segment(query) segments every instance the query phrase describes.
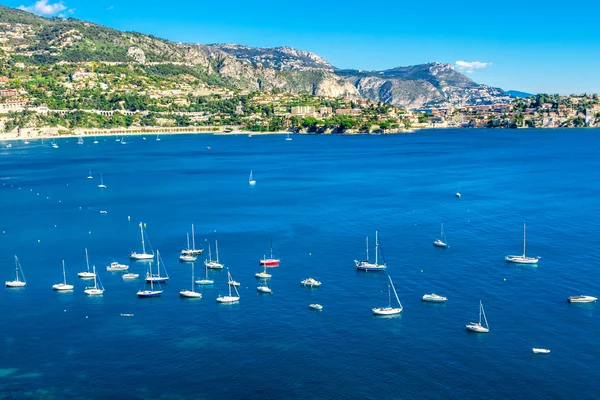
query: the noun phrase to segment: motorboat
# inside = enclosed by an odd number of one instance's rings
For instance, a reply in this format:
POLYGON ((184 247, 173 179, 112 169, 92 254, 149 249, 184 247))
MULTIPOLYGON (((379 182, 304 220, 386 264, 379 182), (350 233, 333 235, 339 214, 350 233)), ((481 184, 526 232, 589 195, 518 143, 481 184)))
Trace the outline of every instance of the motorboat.
POLYGON ((310 277, 306 279, 301 281, 302 286, 317 287, 321 286, 321 282, 316 280, 316 279, 310 277))
POLYGON ((310 304, 309 307, 310 308, 314 310, 319 310, 319 311, 323 309, 323 306, 319 304, 314 303, 316 304, 310 304))
POLYGON ((272 290, 266 284, 264 285, 258 286, 257 289, 258 292, 263 293, 271 294, 272 292, 272 290))
POLYGON ((133 280, 138 278, 139 276, 139 274, 133 273, 127 273, 123 275, 122 274, 122 279, 125 280, 133 280))
POLYGON ((578 295, 574 296, 569 296, 568 298, 568 302, 571 303, 585 303, 594 302, 598 299, 596 297, 584 295, 578 295))
POLYGON ((422 297, 422 301, 429 302, 436 302, 438 303, 447 301, 447 297, 441 296, 434 293, 430 294, 426 294, 422 297))
POLYGON ((550 353, 550 351, 549 349, 537 348, 532 348, 532 352, 535 354, 546 354, 550 353))
POLYGON ((127 265, 121 264, 117 262, 110 262, 112 263, 108 266, 106 268, 107 271, 114 272, 125 271, 129 269, 129 266, 127 265))

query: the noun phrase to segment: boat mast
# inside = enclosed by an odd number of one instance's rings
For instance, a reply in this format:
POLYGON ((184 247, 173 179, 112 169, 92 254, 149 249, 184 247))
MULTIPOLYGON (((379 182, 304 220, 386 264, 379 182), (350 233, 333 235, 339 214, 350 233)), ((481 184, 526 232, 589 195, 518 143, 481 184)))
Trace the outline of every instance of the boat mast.
POLYGON ((63 282, 66 286, 66 278, 65 265, 64 260, 62 260, 63 274, 63 282))
POLYGON ((217 264, 219 262, 218 249, 218 244, 217 240, 215 240, 216 252, 216 260, 217 264))
POLYGON ((95 289, 99 288, 97 286, 97 282, 96 273, 95 266, 93 267, 94 277, 94 289, 95 289))
POLYGON ((395 294, 395 296, 398 302, 400 308, 401 307, 402 307, 401 303, 398 296, 394 285, 393 286, 393 281, 392 281, 390 276, 388 275, 389 280, 392 286, 392 288, 395 294))
POLYGON ((18 270, 18 259, 16 255, 15 256, 15 267, 16 279, 17 283, 19 281, 18 270))
POLYGON ((192 249, 193 251, 197 250, 195 248, 195 237, 194 228, 194 224, 192 224, 192 249))
POLYGON ((190 234, 186 233, 187 243, 187 249, 189 252, 190 248, 189 235, 190 234))
POLYGON ((484 320, 486 324, 486 329, 489 329, 489 327, 485 313, 482 304, 480 300, 480 324, 481 322, 481 313, 483 313, 484 320))
POLYGON ((157 270, 158 278, 160 278, 160 254, 158 250, 157 251, 157 270))
POLYGON ((89 265, 88 252, 87 248, 85 248, 86 260, 87 272, 89 272, 89 265))
POLYGON ((366 260, 368 264, 369 258, 369 252, 368 239, 368 235, 366 238, 366 260))
POLYGON ((153 287, 152 270, 151 268, 152 264, 152 260, 149 264, 149 266, 150 276, 149 274, 150 279, 151 291, 153 291, 153 287))
POLYGON ((192 292, 194 292, 194 265, 195 263, 192 262, 192 292))
POLYGON ((524 259, 526 255, 526 223, 524 223, 524 243, 523 248, 524 246, 523 254, 524 259))
POLYGON ((231 286, 233 286, 229 284, 229 283, 232 279, 229 271, 228 269, 228 287, 229 297, 231 297, 231 286))
POLYGON ((376 231, 376 254, 375 265, 378 265, 378 249, 379 245, 378 240, 378 231, 376 231))
POLYGON ((142 254, 144 254, 146 253, 145 250, 144 235, 143 230, 143 224, 144 223, 140 222, 141 239, 142 249, 142 254))

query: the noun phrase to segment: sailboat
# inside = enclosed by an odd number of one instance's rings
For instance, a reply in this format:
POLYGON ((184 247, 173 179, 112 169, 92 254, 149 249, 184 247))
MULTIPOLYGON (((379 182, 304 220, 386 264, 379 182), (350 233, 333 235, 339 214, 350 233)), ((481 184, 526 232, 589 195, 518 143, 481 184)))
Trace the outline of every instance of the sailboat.
POLYGON ((95 137, 95 139, 93 143, 96 144, 98 144, 99 143, 97 139, 97 137, 95 137))
POLYGON ((55 140, 53 138, 52 143, 52 147, 55 148, 59 148, 59 147, 55 140))
POLYGON ((460 181, 458 187, 456 194, 454 195, 458 198, 461 198, 460 187, 460 181))
POLYGON ((82 145, 84 144, 83 137, 84 136, 80 136, 78 139, 77 143, 78 145, 82 145))
POLYGON ((273 258, 272 239, 270 239, 270 257, 267 259, 265 255, 262 260, 259 260, 259 265, 262 265, 270 267, 278 267, 280 262, 279 258, 278 260, 273 258))
POLYGON ((208 276, 208 267, 205 262, 205 278, 203 279, 196 280, 196 282, 194 283, 201 285, 212 285, 214 282, 214 280, 209 279, 208 276))
POLYGON ((190 246, 189 235, 189 234, 186 233, 187 243, 187 248, 186 250, 182 250, 179 258, 180 262, 192 262, 196 261, 197 257, 189 252, 191 252, 190 246))
POLYGON ((489 332, 489 328, 481 300, 480 299, 479 318, 479 322, 476 323, 472 322, 468 324, 465 326, 468 331, 470 331, 478 333, 487 333, 489 332), (485 324, 485 328, 482 324, 482 314, 484 319, 485 324))
POLYGON ((249 185, 251 185, 251 186, 256 184, 256 182, 253 178, 253 173, 251 169, 249 177, 249 185))
MULTIPOLYGON (((146 289, 140 290, 137 292, 137 296, 141 298, 158 297, 162 294, 163 290, 162 289, 158 290, 154 290, 154 283, 151 279, 150 282, 150 290, 146 289)), ((150 263, 149 266, 149 275, 152 276, 152 268, 151 270, 152 263, 150 263)), ((159 287, 160 289, 160 283, 159 285, 158 283, 159 287)))
POLYGON ((447 243, 444 231, 443 224, 442 222, 441 225, 441 231, 440 236, 441 234, 441 239, 436 240, 433 242, 433 246, 443 248, 448 248, 449 246, 447 243))
MULTIPOLYGON (((378 260, 379 248, 378 235, 378 231, 376 231, 376 246, 375 250, 376 254, 375 263, 369 263, 369 257, 368 236, 366 239, 366 261, 360 261, 354 260, 357 269, 364 271, 381 271, 387 268, 384 258, 384 264, 379 264, 378 260)), ((383 258, 383 252, 382 255, 383 258)))
POLYGON ((198 292, 195 292, 194 267, 194 263, 192 263, 192 286, 191 290, 184 290, 180 291, 180 297, 191 298, 201 298, 202 294, 198 292))
POLYGON ((391 277, 388 275, 389 282, 388 287, 388 306, 386 307, 373 308, 372 310, 374 315, 391 315, 398 314, 402 312, 403 308, 398 296, 395 288, 392 281, 391 277), (398 307, 392 307, 391 302, 391 296, 390 285, 394 293, 396 299, 398 303, 398 307))
POLYGON ((161 141, 161 140, 158 134, 157 133, 156 141, 161 141))
POLYGON ((69 291, 73 290, 74 285, 67 284, 66 280, 66 276, 65 265, 64 260, 62 260, 63 280, 63 282, 61 283, 56 284, 52 286, 53 290, 62 291, 69 291))
POLYGON ((100 281, 100 287, 98 286, 98 282, 99 278, 96 274, 95 266, 93 266, 94 280, 94 286, 92 287, 86 287, 84 291, 84 293, 91 296, 98 295, 102 295, 104 291, 104 288, 100 281))
POLYGON ((255 274, 255 277, 258 278, 271 278, 272 275, 267 273, 266 271, 267 265, 265 264, 263 264, 264 270, 260 272, 255 274))
MULTIPOLYGON (((230 293, 226 296, 221 296, 217 297, 217 302, 222 303, 234 303, 239 301, 240 297, 239 293, 236 286, 228 284, 228 293, 230 293), (231 288, 233 287, 234 288, 236 295, 237 296, 232 296, 232 292, 231 288)), ((230 273, 228 269, 228 282, 232 280, 231 274, 230 273)))
POLYGON ((289 136, 289 132, 288 132, 285 140, 287 141, 291 141, 293 139, 289 136))
POLYGON ((195 237, 194 224, 192 224, 192 247, 190 250, 189 245, 189 238, 188 241, 188 248, 181 251, 181 255, 186 255, 197 256, 202 254, 203 253, 203 249, 196 249, 195 246, 195 237))
POLYGON ((165 276, 161 276, 160 272, 161 260, 160 254, 158 250, 157 251, 157 274, 155 275, 152 274, 146 275, 146 282, 162 283, 166 283, 169 279, 168 273, 164 267, 163 265, 163 269, 165 270, 165 276))
POLYGON ((15 274, 16 276, 14 281, 6 281, 5 283, 6 287, 13 288, 17 288, 26 286, 26 281, 18 260, 17 256, 15 254, 15 274), (19 275, 21 275, 22 279, 23 280, 20 280, 19 275))
POLYGON ((83 271, 78 273, 78 277, 86 279, 90 279, 95 278, 96 275, 95 272, 91 272, 89 266, 88 251, 86 247, 85 251, 86 257, 86 263, 87 271, 83 271))
POLYGON ((268 287, 267 282, 267 280, 265 280, 261 286, 260 284, 257 288, 257 290, 259 293, 263 293, 272 294, 272 290, 268 287))
POLYGON ((130 259, 133 260, 151 260, 155 257, 153 253, 146 253, 143 224, 141 221, 139 225, 141 234, 142 253, 138 253, 134 251, 130 254, 130 259))
POLYGON ((216 260, 214 261, 212 260, 210 250, 210 244, 209 247, 209 260, 205 260, 204 262, 206 267, 212 269, 220 269, 224 268, 224 266, 221 262, 220 264, 219 260, 218 243, 216 239, 215 241, 216 253, 216 260))
POLYGON ((103 182, 103 177, 101 172, 100 177, 100 181, 101 181, 99 185, 98 184, 98 188, 105 189, 106 187, 106 186, 103 182))
POLYGON ((122 143, 123 145, 127 144, 127 143, 124 138, 124 135, 121 139, 120 143, 121 141, 121 145, 122 143))
POLYGON ((91 170, 90 168, 89 173, 87 179, 93 179, 92 172, 91 174, 91 170))
POLYGON ((505 261, 510 263, 525 264, 537 264, 539 260, 539 257, 535 258, 526 256, 526 225, 524 222, 524 234, 523 251, 523 255, 508 255, 505 257, 505 261))

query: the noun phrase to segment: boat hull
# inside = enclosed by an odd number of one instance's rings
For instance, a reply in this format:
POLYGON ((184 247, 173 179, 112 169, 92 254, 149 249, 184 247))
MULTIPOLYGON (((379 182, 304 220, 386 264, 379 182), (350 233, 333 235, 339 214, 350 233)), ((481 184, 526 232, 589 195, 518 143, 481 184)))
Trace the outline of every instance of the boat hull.
POLYGON ((489 329, 484 327, 483 326, 479 324, 473 323, 474 324, 469 324, 465 326, 466 330, 471 332, 478 333, 488 333, 489 331, 489 329))
POLYGON ((20 281, 6 281, 5 283, 6 287, 13 288, 25 287, 26 286, 26 282, 20 281))
POLYGON ((197 292, 185 290, 184 291, 180 291, 180 297, 187 298, 201 298, 202 296, 202 294, 197 292))
POLYGON ((182 255, 179 257, 179 261, 182 262, 193 262, 197 260, 197 257, 190 255, 182 255))
POLYGON ((210 285, 214 284, 214 281, 212 280, 202 279, 204 280, 196 280, 195 283, 199 285, 210 285))
POLYGON ((62 284, 56 284, 52 286, 53 290, 58 291, 72 291, 74 287, 75 286, 71 285, 60 283, 62 284))
POLYGON ((148 283, 152 282, 153 283, 167 283, 169 279, 168 277, 146 277, 145 280, 148 283))
POLYGON ((314 310, 318 310, 319 311, 323 309, 323 306, 319 304, 310 304, 309 307, 310 308, 314 310))
POLYGON ((269 288, 264 286, 260 286, 258 287, 257 288, 257 292, 261 293, 270 294, 272 293, 272 290, 269 288))
POLYGON ((160 297, 163 291, 154 291, 147 290, 143 291, 139 291, 137 294, 137 296, 141 298, 160 297))
POLYGON ((571 296, 568 298, 568 302, 571 303, 588 303, 597 301, 597 298, 592 296, 585 296, 581 295, 583 296, 571 296))
POLYGON ((447 301, 447 298, 442 296, 432 295, 425 295, 422 297, 422 301, 426 302, 441 303, 447 301))
POLYGON ((440 248, 445 248, 449 247, 448 245, 440 240, 437 240, 433 242, 433 246, 440 248))
POLYGON ((129 260, 141 261, 150 260, 154 259, 154 254, 138 253, 132 253, 129 258, 131 259, 129 260))
POLYGON ((123 280, 133 280, 138 278, 139 276, 139 274, 135 274, 129 273, 131 274, 124 274, 122 277, 123 280))
POLYGON ((373 264, 361 263, 357 263, 356 265, 356 269, 362 271, 382 271, 386 270, 387 266, 384 264, 373 264))
POLYGON ((550 353, 550 350, 548 349, 536 348, 532 348, 532 352, 535 354, 546 354, 550 353))
POLYGON ((259 265, 264 266, 275 267, 279 266, 280 262, 280 260, 276 259, 264 259, 259 261, 259 265))
POLYGON ((205 266, 210 269, 223 269, 224 267, 224 265, 216 262, 205 262, 205 266))
POLYGON ((271 275, 266 273, 260 272, 261 273, 256 273, 255 276, 257 278, 261 278, 265 279, 267 278, 271 278, 271 275))
POLYGON ((222 303, 232 303, 239 302, 239 300, 240 298, 236 296, 222 296, 217 298, 217 302, 222 303))
POLYGON ((392 315, 399 314, 402 312, 403 308, 401 307, 397 308, 389 307, 383 307, 381 308, 373 308, 372 310, 374 315, 392 315))
POLYGON ((103 295, 104 290, 91 288, 92 289, 85 289, 84 292, 86 295, 93 296, 103 295))
POLYGON ((520 264, 537 264, 539 260, 539 259, 535 258, 519 256, 506 256, 505 258, 505 262, 509 263, 520 264))
POLYGON ((92 272, 81 272, 77 274, 78 277, 84 279, 93 279, 95 276, 96 275, 92 272))

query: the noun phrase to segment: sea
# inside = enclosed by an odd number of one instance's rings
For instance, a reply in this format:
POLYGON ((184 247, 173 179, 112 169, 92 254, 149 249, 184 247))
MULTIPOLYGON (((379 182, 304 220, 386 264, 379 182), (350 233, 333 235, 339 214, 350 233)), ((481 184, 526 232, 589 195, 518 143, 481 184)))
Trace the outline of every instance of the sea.
POLYGON ((398 135, 291 135, 201 135, 129 136, 124 146, 113 137, 86 138, 82 145, 74 138, 57 140, 58 149, 50 141, 4 142, 0 151, 0 276, 13 281, 17 254, 27 285, 24 289, 0 289, 0 399, 540 399, 600 399, 600 303, 568 304, 568 295, 600 296, 599 258, 600 202, 600 136, 597 129, 514 130, 438 129, 398 135), (151 263, 127 260, 131 251, 141 251, 140 222, 145 228, 147 247, 160 254, 169 279, 160 298, 142 299, 135 296, 151 263), (205 250, 193 267, 196 280, 207 274, 202 261, 210 248, 214 260, 216 240, 224 270, 207 270, 213 286, 194 286, 201 299, 180 299, 179 291, 192 289, 192 264, 177 261, 194 223, 196 246, 205 250), (94 282, 78 279, 77 273, 86 269, 85 248, 105 290, 103 296, 88 297, 83 290, 94 282), (388 306, 388 274, 393 281, 404 310, 391 318, 374 316, 371 308, 388 306), (271 294, 257 293, 259 261, 272 251, 281 266, 269 269, 271 294), (376 259, 375 232, 379 236, 378 261, 388 264, 385 272, 357 272, 354 261, 366 259, 366 241, 369 237, 369 260, 376 259), (504 263, 506 254, 522 254, 524 222, 527 228, 527 256, 540 257, 537 267, 504 263), (240 283, 238 304, 218 304, 215 298, 228 293, 227 272, 240 283), (141 278, 129 282, 105 269, 113 261, 127 264, 141 278), (488 334, 467 333, 465 325, 478 319, 481 300, 490 329, 488 334), (52 285, 63 281, 62 261, 73 292, 53 292, 52 285), (449 298, 443 305, 421 302, 422 295, 434 292, 449 298), (432 247, 443 224, 449 249, 432 247), (319 288, 304 288, 300 282, 311 276, 323 282, 319 288), (550 354, 532 354, 533 347, 551 349, 550 354), (313 302, 323 305, 322 312, 308 308, 313 302), (250 170, 257 184, 248 185, 250 170), (106 189, 98 188, 101 173, 106 189))

